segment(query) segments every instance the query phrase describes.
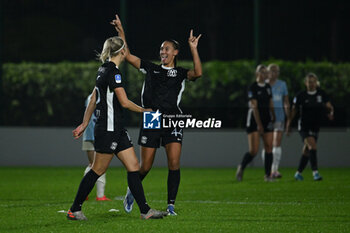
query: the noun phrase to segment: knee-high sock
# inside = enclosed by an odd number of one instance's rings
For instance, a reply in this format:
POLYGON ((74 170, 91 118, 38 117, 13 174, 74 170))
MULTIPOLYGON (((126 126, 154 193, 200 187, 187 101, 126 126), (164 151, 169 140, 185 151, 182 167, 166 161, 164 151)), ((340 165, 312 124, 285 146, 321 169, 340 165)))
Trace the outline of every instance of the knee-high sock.
POLYGON ((271 153, 266 153, 265 151, 265 159, 264 163, 265 167, 265 174, 266 176, 270 176, 271 174, 271 168, 273 160, 273 154, 271 153))
POLYGON ((282 151, 281 147, 273 147, 272 154, 273 152, 273 159, 272 168, 272 172, 277 172, 279 167, 280 162, 282 153, 282 151))
POLYGON ((168 191, 168 204, 175 204, 175 202, 179 186, 180 182, 180 169, 176 170, 169 170, 168 175, 167 187, 168 191))
POLYGON ((248 152, 244 155, 242 162, 241 163, 241 168, 244 169, 245 169, 246 166, 252 161, 254 157, 248 152))
POLYGON ((149 171, 148 171, 143 174, 139 173, 140 180, 143 181, 143 180, 147 175, 149 171))
POLYGON ((150 208, 147 203, 146 200, 144 193, 144 191, 140 178, 139 172, 137 171, 133 172, 128 172, 127 175, 128 184, 129 188, 137 203, 142 214, 146 214, 149 210, 150 208))
POLYGON ((298 171, 300 173, 302 173, 306 166, 308 162, 309 158, 309 156, 303 154, 301 157, 299 164, 298 171))
POLYGON ((72 212, 79 211, 81 210, 81 207, 86 198, 93 188, 97 179, 99 178, 99 175, 98 175, 91 169, 83 178, 80 184, 79 188, 72 206, 70 208, 72 212))
POLYGON ((96 187, 97 197, 102 198, 104 195, 105 190, 106 178, 106 173, 105 173, 99 177, 96 182, 96 187))
POLYGON ((92 168, 88 165, 85 170, 84 173, 84 177, 91 169, 92 168))
POLYGON ((310 158, 310 162, 312 171, 316 171, 318 170, 317 155, 317 150, 310 150, 309 154, 310 158))

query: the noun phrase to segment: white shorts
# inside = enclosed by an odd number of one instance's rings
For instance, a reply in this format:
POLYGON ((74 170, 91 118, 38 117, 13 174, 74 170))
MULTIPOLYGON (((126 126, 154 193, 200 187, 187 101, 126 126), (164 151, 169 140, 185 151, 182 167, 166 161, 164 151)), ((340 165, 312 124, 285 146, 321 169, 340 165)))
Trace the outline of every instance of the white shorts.
POLYGON ((83 141, 82 144, 82 150, 85 151, 93 151, 95 150, 93 141, 83 141))
POLYGON ((285 122, 274 122, 273 127, 273 128, 275 132, 278 131, 282 131, 283 133, 285 126, 285 122))

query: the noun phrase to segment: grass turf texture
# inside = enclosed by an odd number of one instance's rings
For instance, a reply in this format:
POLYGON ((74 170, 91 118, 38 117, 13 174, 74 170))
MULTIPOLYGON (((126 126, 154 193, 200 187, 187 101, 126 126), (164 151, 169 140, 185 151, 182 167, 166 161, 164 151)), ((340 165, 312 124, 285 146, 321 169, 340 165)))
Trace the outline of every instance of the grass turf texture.
MULTIPOLYGON (((266 184, 263 180, 263 170, 256 168, 248 168, 245 173, 243 182, 239 183, 234 180, 234 169, 196 169, 182 168, 181 173, 181 182, 176 204, 176 211, 179 215, 174 217, 169 216, 161 220, 140 220, 138 207, 135 203, 132 214, 126 214, 123 209, 122 198, 125 194, 126 188, 126 171, 122 168, 110 168, 107 173, 106 196, 114 200, 109 202, 95 202, 96 193, 95 188, 90 194, 90 199, 84 203, 83 210, 89 221, 67 221, 65 213, 58 213, 59 210, 68 210, 74 199, 84 168, 8 168, 1 167, 0 172, 1 181, 0 204, 1 208, 0 217, 0 232, 173 232, 350 232, 350 169, 343 168, 335 169, 319 169, 324 180, 320 182, 313 182, 310 169, 304 170, 304 181, 298 183, 292 178, 296 169, 280 169, 284 177, 276 182, 266 184), (121 210, 118 212, 108 212, 112 208, 121 210)), ((165 210, 167 195, 166 191, 167 169, 154 168, 143 182, 147 199, 151 207, 165 210)))

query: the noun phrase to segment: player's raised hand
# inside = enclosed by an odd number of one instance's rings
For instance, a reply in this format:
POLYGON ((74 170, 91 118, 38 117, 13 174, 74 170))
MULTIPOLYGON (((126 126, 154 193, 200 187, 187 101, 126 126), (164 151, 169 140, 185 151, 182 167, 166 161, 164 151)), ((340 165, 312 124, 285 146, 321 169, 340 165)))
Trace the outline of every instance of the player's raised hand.
POLYGON ((198 44, 198 42, 200 38, 202 35, 201 33, 198 37, 194 36, 193 35, 193 29, 191 29, 190 34, 188 41, 190 47, 193 48, 197 48, 198 44))
POLYGON ((116 13, 115 18, 116 19, 114 19, 109 23, 113 25, 120 36, 123 36, 124 35, 124 31, 122 25, 122 24, 118 15, 116 13))

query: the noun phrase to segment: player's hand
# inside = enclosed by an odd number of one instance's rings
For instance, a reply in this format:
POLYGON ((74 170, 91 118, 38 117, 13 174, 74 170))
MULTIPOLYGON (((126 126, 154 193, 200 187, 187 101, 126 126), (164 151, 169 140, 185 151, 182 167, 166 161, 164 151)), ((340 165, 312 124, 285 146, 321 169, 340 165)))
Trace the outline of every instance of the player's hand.
POLYGON ((193 36, 193 29, 191 29, 190 34, 188 41, 190 48, 197 48, 198 44, 198 42, 200 38, 203 35, 201 34, 197 37, 193 36))
POLYGON ((334 119, 334 114, 333 113, 329 113, 327 116, 329 120, 333 121, 334 119))
POLYGON ((75 129, 72 131, 73 135, 74 138, 76 139, 80 138, 85 130, 86 127, 82 126, 84 125, 82 124, 80 125, 75 129))
POLYGON ((118 15, 116 13, 115 19, 114 19, 109 23, 114 26, 119 35, 122 36, 124 35, 124 32, 122 24, 118 15))

